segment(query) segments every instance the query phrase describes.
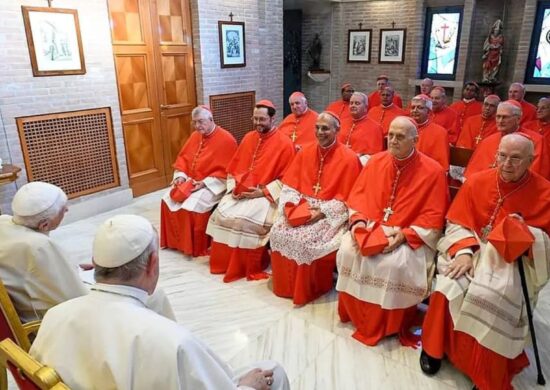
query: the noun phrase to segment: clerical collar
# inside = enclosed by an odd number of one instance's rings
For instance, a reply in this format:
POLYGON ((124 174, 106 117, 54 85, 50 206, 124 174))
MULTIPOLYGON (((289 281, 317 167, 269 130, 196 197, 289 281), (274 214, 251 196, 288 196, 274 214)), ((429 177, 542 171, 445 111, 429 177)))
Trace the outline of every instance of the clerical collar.
POLYGON ((218 127, 219 126, 214 125, 213 129, 208 133, 207 134, 203 134, 204 139, 205 138, 209 138, 214 134, 218 127))
POLYGON ((415 148, 413 148, 409 155, 404 158, 400 159, 392 155, 394 161, 398 168, 400 168, 406 165, 415 157, 416 157, 417 153, 415 148))
POLYGON ((139 301, 145 306, 148 298, 148 293, 142 289, 130 286, 125 285, 113 284, 101 283, 97 283, 91 287, 91 290, 115 295, 127 297, 139 301))
POLYGON ((390 105, 384 106, 382 103, 381 106, 383 109, 388 109, 392 107, 393 106, 393 102, 389 104, 390 105))
POLYGON ((326 151, 330 149, 335 145, 337 141, 337 137, 335 137, 334 141, 329 146, 325 147, 324 147, 319 144, 319 146, 321 149, 326 151))
POLYGON ((354 119, 353 120, 354 122, 358 122, 366 118, 367 116, 366 112, 363 116, 357 119, 352 118, 354 119))
POLYGON ((461 99, 465 102, 463 103, 467 103, 467 104, 472 102, 475 101, 475 98, 467 99, 465 98, 461 99))
POLYGON ((422 123, 418 124, 418 126, 416 127, 420 128, 425 127, 429 122, 429 117, 422 123))
POLYGON ((295 115, 296 118, 300 118, 304 116, 305 116, 309 109, 310 108, 306 108, 306 110, 300 115, 299 116, 295 115))
POLYGON ((498 181, 499 186, 501 190, 508 191, 512 190, 520 186, 523 186, 531 177, 532 176, 529 170, 526 170, 526 171, 522 177, 518 180, 514 182, 507 182, 503 180, 502 179, 498 171, 498 169, 496 169, 497 173, 498 181))
POLYGON ((258 133, 260 137, 261 138, 265 139, 270 137, 274 134, 275 134, 277 127, 275 126, 268 131, 269 132, 263 133, 258 132, 258 133))

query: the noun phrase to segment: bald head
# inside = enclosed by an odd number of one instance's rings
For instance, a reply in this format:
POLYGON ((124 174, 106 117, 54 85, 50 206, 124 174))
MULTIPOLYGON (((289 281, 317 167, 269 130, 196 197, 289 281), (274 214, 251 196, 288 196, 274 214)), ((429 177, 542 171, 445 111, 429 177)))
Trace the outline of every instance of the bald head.
POLYGON ((497 163, 499 174, 502 180, 506 182, 516 182, 522 178, 534 159, 534 144, 531 139, 526 136, 519 133, 514 133, 503 136, 500 142, 497 154, 497 163))
POLYGON ((525 88, 523 84, 516 82, 515 82, 510 85, 508 92, 508 99, 515 100, 519 102, 521 102, 524 98, 525 92, 525 88))
POLYGON ((398 116, 391 122, 388 133, 388 150, 396 159, 403 159, 407 157, 411 154, 418 139, 417 130, 414 120, 408 117, 402 116, 398 116))

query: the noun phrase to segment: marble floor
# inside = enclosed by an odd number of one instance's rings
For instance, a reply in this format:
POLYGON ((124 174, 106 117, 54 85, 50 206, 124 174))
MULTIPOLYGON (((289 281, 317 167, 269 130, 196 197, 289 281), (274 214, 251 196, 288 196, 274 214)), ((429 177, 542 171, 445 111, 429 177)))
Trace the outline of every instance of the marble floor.
MULTIPOLYGON (((419 350, 401 347, 396 338, 389 338, 375 347, 368 347, 352 339, 353 327, 340 323, 336 311, 337 296, 334 291, 312 303, 302 307, 295 307, 291 301, 274 296, 269 280, 249 282, 243 280, 227 284, 223 283, 221 276, 209 274, 208 258, 190 259, 173 250, 161 250, 160 286, 164 288, 173 306, 179 322, 200 337, 216 352, 234 367, 244 366, 261 359, 276 359, 286 368, 293 390, 381 389, 471 389, 472 383, 448 364, 444 364, 437 377, 426 377, 418 366, 419 350)), ((162 191, 136 198, 131 205, 60 227, 51 235, 67 250, 73 263, 90 262, 92 241, 96 227, 109 216, 119 214, 137 214, 146 217, 158 228, 160 219, 159 206, 162 191)), ((540 297, 536 313, 536 327, 546 379, 550 380, 550 290, 547 286, 540 297)), ((536 373, 532 351, 528 350, 532 365, 515 378, 513 383, 516 389, 536 389, 536 373)))

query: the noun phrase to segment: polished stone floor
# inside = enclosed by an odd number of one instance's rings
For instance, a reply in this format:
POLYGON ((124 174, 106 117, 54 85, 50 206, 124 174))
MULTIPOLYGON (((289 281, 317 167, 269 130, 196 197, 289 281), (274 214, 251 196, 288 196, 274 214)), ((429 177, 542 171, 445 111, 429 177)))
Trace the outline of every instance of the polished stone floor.
MULTIPOLYGON (((269 280, 249 282, 243 280, 227 284, 223 283, 221 276, 209 274, 208 258, 190 259, 173 250, 162 250, 160 286, 164 288, 175 310, 178 322, 191 330, 234 367, 247 365, 257 360, 276 359, 286 368, 293 390, 305 390, 426 389, 472 389, 471 381, 446 363, 436 377, 427 377, 421 371, 418 364, 419 350, 401 347, 396 338, 389 338, 375 347, 368 347, 350 338, 353 330, 350 325, 340 323, 336 312, 337 295, 334 291, 312 303, 302 307, 295 307, 291 301, 273 296, 269 280)), ((52 235, 65 249, 74 263, 90 262, 92 240, 96 227, 109 216, 119 214, 137 214, 146 217, 158 228, 160 219, 159 206, 162 191, 137 198, 128 206, 60 227, 52 235)), ((546 288, 541 295, 536 312, 536 326, 545 374, 550 381, 550 289, 546 288)), ((513 383, 516 389, 535 389, 536 374, 532 352, 528 349, 532 365, 515 378, 513 383)))

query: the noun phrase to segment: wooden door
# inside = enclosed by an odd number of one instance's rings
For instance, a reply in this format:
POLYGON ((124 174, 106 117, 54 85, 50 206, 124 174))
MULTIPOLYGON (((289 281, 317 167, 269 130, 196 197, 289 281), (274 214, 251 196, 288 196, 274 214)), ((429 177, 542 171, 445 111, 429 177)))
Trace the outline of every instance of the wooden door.
POLYGON ((171 180, 173 170, 172 166, 182 146, 191 134, 191 111, 196 105, 196 97, 190 14, 190 8, 188 0, 151 0, 153 26, 157 26, 154 36, 155 40, 155 57, 158 70, 156 74, 160 93, 159 97, 160 103, 161 123, 165 160, 168 184, 171 180))
POLYGON ((192 52, 189 4, 186 0, 160 0, 156 1, 140 0, 108 0, 114 54, 129 181, 135 197, 165 187, 170 183, 172 175, 172 164, 178 151, 190 134, 190 119, 189 114, 196 101, 192 52), (167 41, 165 45, 162 39, 166 38, 162 31, 169 28, 175 42, 167 41), (173 61, 162 60, 173 58, 173 61), (185 57, 185 61, 178 60, 185 57))

